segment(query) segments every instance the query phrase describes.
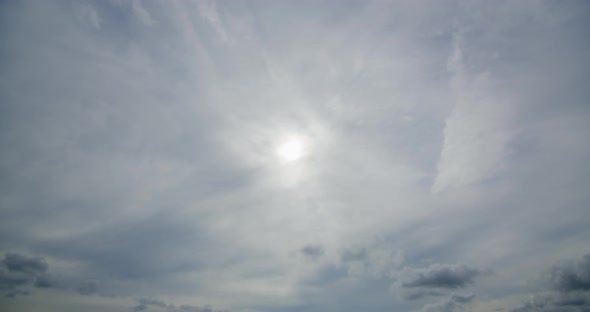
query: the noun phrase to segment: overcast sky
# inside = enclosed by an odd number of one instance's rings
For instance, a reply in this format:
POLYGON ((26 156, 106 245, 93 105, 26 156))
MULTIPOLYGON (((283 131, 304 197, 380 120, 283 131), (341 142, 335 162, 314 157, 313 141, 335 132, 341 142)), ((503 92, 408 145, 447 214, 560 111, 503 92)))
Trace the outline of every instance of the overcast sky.
POLYGON ((590 2, 586 1, 155 1, 12 1, 0 1, 0 311, 297 312, 413 311, 417 312, 500 311, 590 311, 590 2))

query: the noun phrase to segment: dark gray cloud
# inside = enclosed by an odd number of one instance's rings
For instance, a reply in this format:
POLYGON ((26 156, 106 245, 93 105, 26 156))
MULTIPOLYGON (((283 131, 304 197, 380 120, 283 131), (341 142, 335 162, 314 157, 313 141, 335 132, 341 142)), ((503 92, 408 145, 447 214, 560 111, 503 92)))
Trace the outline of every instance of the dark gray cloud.
POLYGON ((7 291, 6 296, 13 298, 17 295, 22 294, 29 294, 31 290, 25 289, 32 285, 38 278, 46 274, 48 266, 45 260, 40 257, 30 257, 15 253, 6 253, 1 263, 0 268, 0 290, 4 290, 7 291))
POLYGON ((565 292, 590 290, 590 254, 587 254, 577 261, 564 263, 553 268, 550 273, 551 284, 556 289, 565 292))
POLYGON ((412 288, 417 287, 451 289, 461 288, 473 283, 475 278, 480 274, 480 271, 465 265, 443 264, 433 264, 427 268, 410 270, 407 278, 402 282, 401 286, 404 288, 412 288))
POLYGON ((322 256, 325 252, 324 248, 322 246, 318 245, 306 245, 301 249, 301 253, 307 257, 311 259, 316 259, 322 256))
POLYGON ((90 295, 95 294, 99 289, 97 280, 84 280, 79 277, 66 277, 53 275, 49 271, 49 266, 43 257, 32 257, 16 253, 7 253, 2 262, 0 268, 0 290, 6 291, 5 296, 11 298, 21 295, 29 294, 33 293, 33 288, 52 288, 67 291, 76 292, 81 295, 90 295))
POLYGON ((3 261, 4 264, 9 271, 29 273, 32 274, 40 274, 46 272, 48 266, 46 262, 43 258, 39 257, 29 257, 25 256, 15 253, 7 253, 4 258, 3 261))

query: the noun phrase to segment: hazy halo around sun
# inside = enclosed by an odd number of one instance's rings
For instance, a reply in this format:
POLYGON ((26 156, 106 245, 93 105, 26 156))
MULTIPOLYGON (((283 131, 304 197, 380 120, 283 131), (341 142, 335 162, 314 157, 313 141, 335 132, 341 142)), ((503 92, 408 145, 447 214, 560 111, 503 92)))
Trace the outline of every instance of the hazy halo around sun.
POLYGON ((294 162, 300 160, 304 153, 305 146, 303 140, 300 138, 295 136, 291 136, 280 142, 276 149, 277 155, 282 161, 287 162, 294 162))

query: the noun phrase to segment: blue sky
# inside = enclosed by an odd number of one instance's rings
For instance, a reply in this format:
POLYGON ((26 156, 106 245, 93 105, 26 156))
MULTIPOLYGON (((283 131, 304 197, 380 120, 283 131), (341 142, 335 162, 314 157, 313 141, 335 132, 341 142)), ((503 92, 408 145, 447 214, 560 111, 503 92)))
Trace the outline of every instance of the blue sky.
POLYGON ((228 311, 242 312, 419 311, 426 312, 491 311, 588 311, 590 307, 590 113, 589 2, 577 1, 27 1, 0 2, 0 305, 6 311, 228 311))

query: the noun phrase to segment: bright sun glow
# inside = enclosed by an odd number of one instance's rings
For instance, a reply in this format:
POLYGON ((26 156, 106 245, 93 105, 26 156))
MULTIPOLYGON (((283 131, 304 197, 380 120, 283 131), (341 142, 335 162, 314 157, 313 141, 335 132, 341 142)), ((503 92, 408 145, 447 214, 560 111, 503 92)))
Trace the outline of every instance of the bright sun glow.
POLYGON ((277 150, 278 156, 283 160, 287 162, 291 162, 299 160, 303 155, 304 150, 304 146, 302 140, 295 138, 291 138, 281 143, 277 150))

